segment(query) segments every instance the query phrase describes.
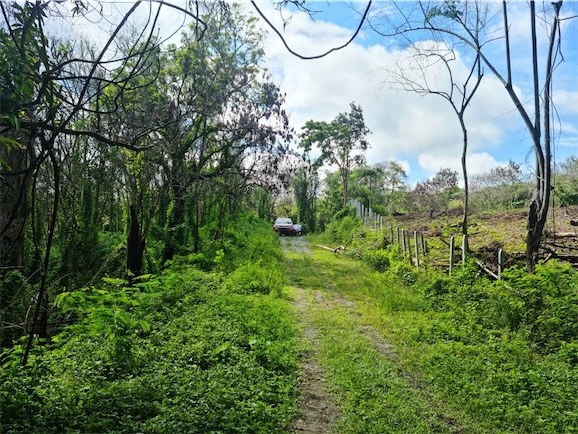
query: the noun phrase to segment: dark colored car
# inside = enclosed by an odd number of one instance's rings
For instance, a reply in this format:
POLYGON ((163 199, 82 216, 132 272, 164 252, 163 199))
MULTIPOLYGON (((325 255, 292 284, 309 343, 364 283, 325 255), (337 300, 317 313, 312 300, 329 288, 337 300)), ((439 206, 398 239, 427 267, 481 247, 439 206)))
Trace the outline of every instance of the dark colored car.
POLYGON ((283 235, 294 235, 295 231, 293 223, 291 218, 277 218, 274 223, 273 228, 278 234, 283 235))

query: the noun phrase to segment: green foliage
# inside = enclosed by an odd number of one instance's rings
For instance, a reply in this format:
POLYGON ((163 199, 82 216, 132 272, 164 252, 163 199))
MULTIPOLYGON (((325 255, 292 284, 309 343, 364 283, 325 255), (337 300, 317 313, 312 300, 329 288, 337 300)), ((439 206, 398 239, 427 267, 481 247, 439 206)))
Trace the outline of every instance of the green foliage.
POLYGON ((482 342, 493 336, 505 333, 512 334, 520 333, 526 338, 534 349, 546 354, 555 353, 563 344, 578 340, 578 327, 575 322, 578 317, 578 294, 576 290, 578 283, 578 276, 570 267, 551 264, 539 265, 533 275, 521 269, 512 269, 504 274, 504 281, 493 283, 482 277, 473 264, 458 272, 451 278, 437 278, 424 288, 424 294, 434 308, 451 313, 454 322, 453 326, 456 336, 468 336, 468 342, 482 342))
POLYGON ((555 194, 562 204, 566 206, 578 204, 578 158, 574 156, 570 156, 565 161, 561 163, 561 168, 560 172, 556 177, 555 194))
MULTIPOLYGON (((33 293, 33 288, 29 281, 20 271, 14 270, 0 272, 0 324, 18 324, 21 318, 25 316, 27 310, 30 304, 30 294, 33 293)), ((7 343, 16 336, 15 333, 6 333, 4 336, 5 342, 0 342, 0 347, 7 343)))
POLYGON ((292 184, 294 192, 295 200, 298 212, 298 217, 297 221, 302 223, 308 232, 316 231, 316 206, 317 192, 319 185, 319 177, 316 165, 308 164, 298 169, 293 177, 292 184))
POLYGON ((363 254, 363 260, 368 263, 376 270, 380 272, 384 272, 389 268, 391 260, 391 252, 384 250, 366 250, 363 254))
MULTIPOLYGON (((382 422, 381 416, 397 405, 391 395, 400 396, 406 392, 395 383, 395 375, 402 371, 405 378, 413 378, 419 390, 428 390, 459 416, 451 427, 467 432, 486 433, 526 432, 554 434, 573 431, 578 424, 578 372, 577 293, 578 275, 571 267, 548 263, 537 267, 533 275, 520 268, 508 270, 501 282, 490 281, 473 262, 456 268, 451 277, 433 270, 417 271, 404 259, 381 247, 373 253, 368 249, 360 256, 364 259, 389 257, 389 266, 382 272, 372 272, 365 263, 322 251, 314 251, 312 258, 292 259, 291 278, 301 287, 312 287, 323 294, 314 297, 331 297, 336 291, 348 300, 330 304, 333 308, 316 318, 324 328, 320 335, 324 342, 322 357, 332 373, 331 381, 344 404, 343 432, 394 432, 398 428, 381 425, 401 415, 400 410, 382 422), (356 331, 366 329, 369 323, 387 339, 386 345, 368 343, 356 331), (373 352, 374 348, 391 355, 384 356, 389 362, 373 352), (374 402, 388 403, 374 413, 374 402), (349 300, 355 300, 355 305, 346 312, 349 300), (379 395, 384 388, 390 392, 387 397, 379 395)), ((412 406, 405 404, 400 424, 418 405, 419 397, 411 397, 412 406)), ((447 426, 431 428, 423 427, 424 432, 442 432, 447 426)), ((372 234, 367 234, 365 242, 373 243, 372 234)), ((434 400, 430 405, 439 408, 439 402, 434 400)), ((315 310, 323 310, 322 303, 315 310)))
POLYGON ((233 293, 246 294, 267 294, 271 293, 280 294, 282 286, 283 280, 281 272, 277 269, 268 269, 264 267, 262 261, 245 263, 239 267, 229 275, 224 284, 224 289, 233 293))
MULTIPOLYGON (((333 221, 327 225, 326 232, 330 237, 332 241, 345 242, 351 239, 355 231, 362 227, 362 221, 358 218, 347 215, 338 220, 333 221)), ((346 214, 350 212, 349 208, 345 209, 346 214)))
POLYGON ((278 237, 272 229, 272 223, 264 221, 250 214, 228 221, 222 233, 211 224, 201 229, 201 234, 205 240, 215 238, 210 242, 205 242, 202 247, 202 254, 211 261, 216 268, 224 272, 231 272, 247 262, 263 261, 266 267, 278 267, 282 258, 278 242, 278 237), (216 238, 215 234, 220 234, 216 238))
POLYGON ((369 147, 366 137, 370 132, 365 123, 362 110, 360 106, 352 102, 349 113, 339 113, 331 122, 308 120, 304 126, 299 146, 308 154, 315 145, 321 151, 320 164, 328 163, 338 166, 343 192, 343 206, 347 206, 348 198, 348 182, 352 168, 365 162, 365 152, 369 147))
POLYGON ((244 244, 246 257, 254 258, 260 268, 241 262, 240 272, 234 269, 224 279, 220 261, 226 262, 227 251, 217 248, 212 267, 221 271, 206 272, 198 268, 199 255, 176 257, 159 276, 140 276, 131 287, 122 279, 106 278, 101 285, 63 293, 57 299, 56 306, 69 325, 47 346, 34 346, 28 367, 19 367, 19 345, 3 355, 0 376, 0 431, 40 433, 83 432, 201 433, 216 432, 239 433, 284 433, 294 414, 297 377, 297 347, 295 341, 295 320, 288 302, 277 295, 247 294, 219 290, 233 280, 246 283, 245 277, 266 274, 279 278, 276 258, 281 256, 277 238, 263 236, 251 241, 252 234, 270 226, 248 216, 230 227, 234 240, 221 239, 217 244, 237 249, 244 244))
MULTIPOLYGON (((128 287, 126 282, 120 279, 104 278, 105 286, 96 288, 92 287, 70 292, 63 292, 56 297, 55 305, 64 314, 71 314, 79 318, 79 322, 72 327, 73 331, 77 333, 85 328, 82 332, 95 337, 103 338, 108 352, 108 359, 113 367, 129 373, 135 364, 133 346, 137 334, 150 331, 150 323, 133 315, 139 302, 134 293, 139 291, 146 286, 142 283, 137 283, 135 287, 128 287)), ((57 342, 65 337, 72 330, 66 330, 63 335, 55 336, 53 341, 57 342)), ((139 280, 143 279, 142 275, 139 280)))

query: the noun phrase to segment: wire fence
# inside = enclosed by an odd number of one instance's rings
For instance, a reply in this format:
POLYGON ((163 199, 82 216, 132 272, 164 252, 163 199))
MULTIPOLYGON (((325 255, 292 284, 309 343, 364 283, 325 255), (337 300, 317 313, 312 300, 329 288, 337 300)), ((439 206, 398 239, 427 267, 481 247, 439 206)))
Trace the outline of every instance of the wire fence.
MULTIPOLYGON (((350 205, 355 208, 357 217, 361 219, 364 225, 372 230, 383 232, 384 239, 390 245, 397 247, 399 253, 417 268, 425 267, 428 263, 429 251, 427 236, 421 231, 411 231, 395 226, 381 215, 357 200, 349 200, 350 205)), ((447 268, 449 275, 453 273, 456 265, 464 264, 471 256, 469 248, 467 234, 460 237, 452 235, 449 240, 449 253, 443 264, 438 263, 433 265, 447 268)), ((473 258, 480 268, 496 280, 501 280, 504 266, 504 250, 498 249, 496 258, 497 264, 495 270, 490 269, 488 265, 477 259, 473 258)))

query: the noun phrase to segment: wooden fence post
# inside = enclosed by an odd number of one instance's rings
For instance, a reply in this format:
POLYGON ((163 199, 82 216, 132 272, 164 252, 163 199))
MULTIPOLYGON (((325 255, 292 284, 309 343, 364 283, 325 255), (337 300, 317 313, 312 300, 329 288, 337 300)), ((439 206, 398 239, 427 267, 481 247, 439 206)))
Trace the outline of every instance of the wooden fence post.
POLYGON ((407 251, 410 264, 411 263, 413 262, 412 258, 411 241, 411 237, 409 231, 405 231, 406 243, 407 251))
POLYGON ((427 255, 427 243, 425 238, 422 232, 421 234, 420 232, 422 244, 422 248, 423 256, 426 257, 427 255))
POLYGON ((500 248, 498 251, 498 273, 497 271, 498 280, 501 280, 501 275, 503 268, 503 250, 500 248))
POLYGON ((405 259, 406 257, 406 243, 405 230, 401 230, 401 238, 402 244, 401 244, 403 252, 403 255, 405 259))
POLYGON ((416 264, 416 268, 419 269, 420 267, 419 252, 418 233, 417 231, 414 231, 414 236, 415 250, 416 264))
POLYGON ((455 236, 452 235, 450 239, 450 244, 449 263, 449 272, 450 276, 452 275, 454 259, 454 250, 455 236))
POLYGON ((462 237, 462 264, 465 264, 468 250, 468 238, 466 234, 465 233, 462 237))

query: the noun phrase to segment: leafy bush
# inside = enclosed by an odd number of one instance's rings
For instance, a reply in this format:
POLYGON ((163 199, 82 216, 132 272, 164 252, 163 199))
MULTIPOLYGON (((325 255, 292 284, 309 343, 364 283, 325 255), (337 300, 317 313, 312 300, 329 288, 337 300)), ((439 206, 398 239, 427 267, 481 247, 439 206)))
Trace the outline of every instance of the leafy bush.
POLYGON ((368 250, 363 253, 363 260, 368 263, 376 270, 380 272, 383 272, 389 268, 390 264, 390 253, 385 250, 368 250))
POLYGON ((133 287, 118 279, 108 279, 101 285, 65 293, 58 298, 57 305, 69 326, 48 346, 34 346, 28 367, 20 367, 21 344, 0 356, 0 431, 40 433, 81 432, 202 433, 215 432, 238 433, 284 433, 294 414, 298 368, 295 321, 288 301, 276 295, 281 291, 281 276, 277 259, 281 257, 278 240, 264 224, 258 224, 261 239, 249 240, 254 230, 234 230, 234 239, 220 239, 211 257, 209 248, 203 252, 204 258, 211 258, 213 272, 199 270, 199 254, 176 257, 160 276, 142 276, 133 287), (225 246, 241 251, 243 245, 250 246, 244 251, 256 261, 246 263, 229 274, 224 267, 233 267, 238 259, 221 266, 220 261, 227 262, 225 246), (232 291, 221 291, 224 281, 232 291), (260 258, 259 249, 269 256, 260 258))
POLYGON ((455 318, 461 318, 453 326, 463 330, 456 335, 466 335, 484 340, 493 335, 503 333, 523 333, 535 348, 544 353, 556 352, 564 342, 578 341, 578 277, 571 267, 551 263, 537 266, 535 272, 531 274, 520 268, 511 269, 504 273, 504 281, 492 282, 480 275, 480 271, 472 264, 457 270, 452 278, 446 277, 437 278, 423 288, 424 296, 436 310, 451 312, 455 318))
POLYGON ((339 220, 335 220, 327 225, 326 231, 330 236, 332 241, 345 242, 352 238, 354 231, 362 226, 361 220, 356 217, 346 216, 339 220))
POLYGON ((226 291, 242 294, 267 294, 272 293, 279 294, 283 283, 282 275, 278 269, 265 268, 262 261, 255 263, 249 262, 242 265, 230 274, 225 282, 224 287, 226 291))
POLYGON ((417 282, 418 276, 416 269, 409 263, 400 261, 396 261, 390 268, 392 274, 397 277, 399 281, 408 286, 410 286, 417 282))
MULTIPOLYGON (((81 332, 104 339, 103 344, 108 350, 109 361, 115 369, 120 369, 126 372, 130 372, 135 364, 133 346, 137 334, 142 331, 147 332, 150 328, 150 324, 146 321, 137 317, 133 313, 138 303, 138 297, 134 293, 140 291, 140 287, 128 287, 124 280, 107 278, 103 280, 108 286, 84 288, 76 291, 62 293, 55 299, 55 304, 64 314, 71 313, 78 317, 80 321, 70 328, 76 333, 81 332)), ((63 339, 63 334, 55 337, 56 341, 63 339)), ((68 330, 64 335, 68 334, 68 330)))
MULTIPOLYGON (((0 272, 0 324, 18 324, 25 315, 30 303, 30 294, 34 293, 32 286, 26 278, 20 271, 14 270, 0 272)), ((17 338, 17 329, 6 328, 0 332, 0 350, 3 345, 8 343, 17 338)))

